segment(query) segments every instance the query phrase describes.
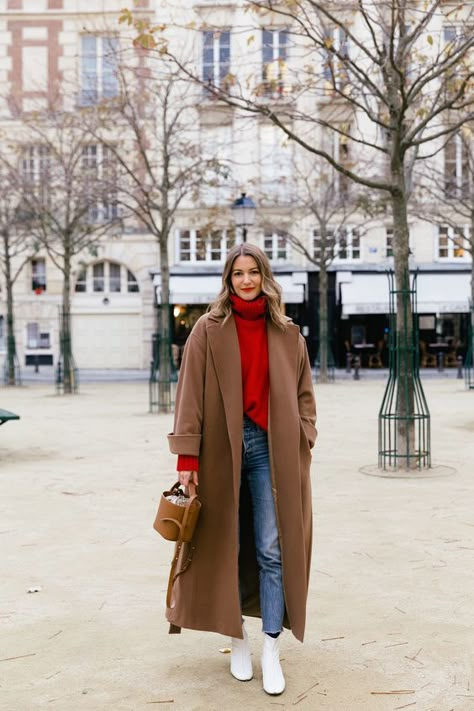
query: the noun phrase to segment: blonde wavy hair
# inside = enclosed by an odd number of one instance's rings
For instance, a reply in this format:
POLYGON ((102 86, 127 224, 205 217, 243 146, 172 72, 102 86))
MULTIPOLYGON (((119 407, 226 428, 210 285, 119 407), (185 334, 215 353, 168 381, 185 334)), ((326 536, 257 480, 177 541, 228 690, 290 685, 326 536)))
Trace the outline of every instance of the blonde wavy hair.
POLYGON ((233 293, 231 279, 234 262, 240 256, 248 256, 253 258, 257 264, 260 273, 262 277, 262 293, 267 297, 267 316, 280 330, 285 330, 287 323, 287 318, 282 314, 281 297, 282 291, 280 285, 275 281, 268 258, 261 249, 252 244, 243 243, 233 247, 228 253, 224 266, 222 277, 222 288, 215 300, 209 305, 208 310, 213 316, 223 319, 224 324, 232 314, 232 304, 229 294, 233 293))

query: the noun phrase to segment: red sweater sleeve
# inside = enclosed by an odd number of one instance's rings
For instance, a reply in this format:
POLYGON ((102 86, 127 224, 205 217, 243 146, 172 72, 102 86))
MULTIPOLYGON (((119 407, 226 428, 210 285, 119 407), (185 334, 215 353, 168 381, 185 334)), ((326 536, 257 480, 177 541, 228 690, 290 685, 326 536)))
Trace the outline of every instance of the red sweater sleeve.
POLYGON ((199 457, 190 455, 178 455, 176 471, 199 471, 199 457))

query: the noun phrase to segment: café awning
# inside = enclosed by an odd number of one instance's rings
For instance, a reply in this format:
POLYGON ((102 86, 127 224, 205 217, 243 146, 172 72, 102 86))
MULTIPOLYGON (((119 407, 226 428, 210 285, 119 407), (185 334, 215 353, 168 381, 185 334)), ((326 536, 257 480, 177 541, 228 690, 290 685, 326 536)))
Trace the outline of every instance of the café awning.
MULTIPOLYGON (((417 280, 417 313, 461 313, 469 311, 470 282, 470 275, 466 272, 455 272, 451 273, 419 273, 417 280)), ((389 285, 387 275, 383 273, 362 273, 340 272, 337 276, 337 280, 340 286, 340 299, 342 307, 342 314, 346 316, 360 314, 381 314, 389 312, 389 285)))
MULTIPOLYGON (((207 304, 214 300, 221 287, 221 275, 199 274, 187 275, 170 275, 170 304, 207 304)), ((305 284, 307 275, 304 271, 287 274, 274 274, 275 278, 282 288, 284 303, 303 303, 305 299, 305 284)), ((161 277, 158 273, 154 278, 154 284, 156 292, 157 303, 161 303, 161 277)))

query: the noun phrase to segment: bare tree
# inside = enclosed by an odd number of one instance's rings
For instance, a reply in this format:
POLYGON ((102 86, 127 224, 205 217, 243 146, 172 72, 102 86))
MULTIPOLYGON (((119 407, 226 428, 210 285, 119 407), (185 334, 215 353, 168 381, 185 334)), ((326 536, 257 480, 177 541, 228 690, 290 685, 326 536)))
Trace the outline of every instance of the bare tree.
MULTIPOLYGON (((398 388, 397 404, 397 451, 412 466, 418 465, 414 449, 414 399, 411 307, 406 302, 409 277, 409 235, 408 214, 414 163, 439 149, 440 139, 447 138, 474 116, 473 63, 474 34, 472 27, 474 8, 471 2, 461 2, 454 6, 441 0, 429 0, 421 7, 416 0, 360 0, 350 4, 336 0, 249 0, 248 5, 254 17, 253 37, 258 31, 283 34, 264 36, 263 49, 272 42, 272 58, 255 74, 255 62, 247 61, 235 69, 225 84, 208 86, 221 101, 254 114, 266 117, 308 152, 323 159, 337 171, 359 184, 387 195, 392 213, 394 265, 397 288, 397 332, 399 344, 407 344, 398 366, 397 377, 406 380, 408 386, 398 388), (344 152, 326 149, 323 136, 332 134, 334 146, 342 139, 346 147, 344 152), (291 42, 296 61, 294 69, 286 59, 291 42), (361 171, 359 160, 361 156, 365 159, 361 171)), ((199 68, 185 61, 173 41, 174 27, 147 27, 137 26, 137 42, 173 57, 184 74, 198 82, 203 82, 199 68)), ((196 32, 196 23, 191 23, 187 32, 196 32)), ((245 23, 253 22, 249 11, 245 23)))
MULTIPOLYGON (((319 382, 329 382, 329 371, 328 284, 328 269, 338 254, 344 256, 347 250, 360 250, 360 240, 365 224, 361 209, 362 199, 362 189, 356 192, 350 181, 342 180, 337 173, 318 158, 311 160, 306 156, 294 156, 291 165, 291 176, 294 187, 294 201, 297 206, 298 220, 311 220, 311 242, 308 246, 308 239, 297 234, 290 224, 285 225, 281 234, 293 247, 318 269, 319 315, 318 338, 319 382)), ((267 226, 278 230, 278 226, 269 221, 267 226)))
POLYGON ((118 186, 117 199, 122 208, 155 237, 158 245, 161 280, 161 302, 159 306, 159 409, 166 412, 171 405, 170 389, 171 369, 170 345, 171 334, 169 246, 177 211, 182 205, 199 207, 201 196, 206 187, 215 183, 223 168, 216 158, 205 157, 200 140, 199 123, 196 118, 196 88, 180 78, 176 69, 169 62, 160 60, 153 70, 142 66, 126 66, 123 59, 117 62, 120 91, 116 101, 96 108, 101 120, 95 122, 94 136, 114 159, 118 169, 118 186), (117 129, 121 137, 120 141, 116 141, 117 129))
POLYGON ((69 393, 75 390, 71 327, 71 298, 74 257, 87 250, 94 250, 101 238, 112 231, 119 222, 117 202, 113 187, 115 171, 113 157, 96 142, 90 130, 90 121, 86 119, 87 109, 70 111, 53 110, 40 114, 32 114, 21 117, 22 139, 18 147, 21 179, 22 209, 32 237, 44 248, 63 277, 60 333, 64 392, 69 393))
POLYGON ((6 381, 8 385, 16 385, 19 381, 19 373, 17 367, 17 360, 14 321, 14 298, 13 289, 16 281, 29 259, 35 253, 35 245, 24 228, 24 221, 21 211, 21 191, 16 188, 18 177, 9 167, 0 164, 0 234, 1 238, 0 261, 0 268, 3 278, 6 295, 6 321, 7 325, 6 338, 7 345, 6 352, 6 381))

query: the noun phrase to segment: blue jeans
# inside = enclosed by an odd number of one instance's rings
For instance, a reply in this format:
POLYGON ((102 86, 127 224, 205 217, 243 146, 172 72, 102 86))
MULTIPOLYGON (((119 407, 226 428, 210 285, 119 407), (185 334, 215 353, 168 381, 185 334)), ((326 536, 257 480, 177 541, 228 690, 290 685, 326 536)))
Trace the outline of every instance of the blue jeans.
POLYGON ((276 515, 272 488, 267 433, 246 416, 244 416, 243 429, 242 476, 247 478, 251 500, 256 553, 259 575, 260 601, 263 631, 269 633, 279 633, 282 629, 285 607, 282 578, 282 567, 276 515))

